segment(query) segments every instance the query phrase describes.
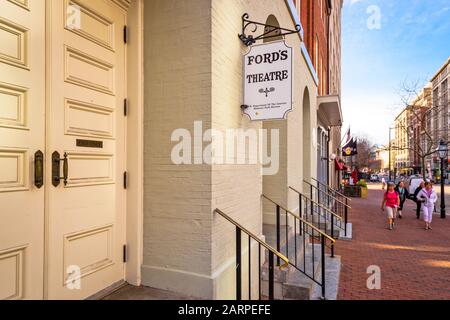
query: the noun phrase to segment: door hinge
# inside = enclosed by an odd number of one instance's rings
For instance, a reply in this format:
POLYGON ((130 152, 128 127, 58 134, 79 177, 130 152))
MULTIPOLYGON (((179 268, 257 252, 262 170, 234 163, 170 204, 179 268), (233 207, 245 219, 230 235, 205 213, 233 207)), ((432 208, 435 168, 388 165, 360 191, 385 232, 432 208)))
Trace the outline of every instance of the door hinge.
POLYGON ((128 99, 124 99, 124 116, 127 116, 128 114, 128 99))
POLYGON ((124 26, 123 31, 123 39, 125 44, 127 44, 128 40, 128 27, 126 26, 124 26))
POLYGON ((127 189, 128 181, 128 174, 126 170, 123 175, 123 185, 124 189, 127 189))
POLYGON ((127 245, 123 245, 123 263, 126 263, 127 261, 127 245))

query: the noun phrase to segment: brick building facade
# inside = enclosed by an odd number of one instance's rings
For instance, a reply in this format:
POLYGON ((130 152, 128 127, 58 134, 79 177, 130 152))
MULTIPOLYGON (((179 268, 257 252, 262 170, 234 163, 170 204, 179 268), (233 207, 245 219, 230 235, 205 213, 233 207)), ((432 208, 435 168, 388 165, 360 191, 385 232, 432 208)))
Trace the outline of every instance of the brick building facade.
MULTIPOLYGON (((334 162, 338 159, 330 159, 331 154, 335 158, 340 154, 341 132, 342 123, 329 120, 334 117, 330 113, 341 113, 341 20, 343 0, 296 0, 295 2, 304 30, 304 43, 311 56, 312 63, 316 71, 319 83, 318 88, 318 93, 324 100, 322 109, 319 102, 319 126, 317 131, 318 145, 317 151, 318 171, 318 178, 325 184, 338 187, 341 179, 334 162), (334 100, 334 107, 328 102, 334 100)), ((336 117, 342 119, 342 115, 336 117)))
POLYGON ((326 95, 330 93, 328 84, 329 82, 329 37, 330 17, 332 9, 332 0, 296 0, 296 4, 300 11, 301 21, 305 31, 304 36, 304 42, 307 49, 311 56, 311 58, 319 79, 319 95, 326 95))

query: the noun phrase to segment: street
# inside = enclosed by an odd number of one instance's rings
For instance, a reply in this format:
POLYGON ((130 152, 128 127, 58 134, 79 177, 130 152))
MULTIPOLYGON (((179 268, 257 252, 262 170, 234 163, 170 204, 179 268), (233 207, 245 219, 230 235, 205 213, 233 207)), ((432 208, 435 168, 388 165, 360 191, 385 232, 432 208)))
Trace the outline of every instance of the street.
MULTIPOLYGON (((433 230, 425 232, 423 221, 415 218, 415 203, 411 201, 406 201, 403 219, 397 220, 396 227, 393 231, 387 230, 386 215, 380 208, 382 196, 381 186, 377 184, 371 184, 367 199, 353 199, 350 220, 353 224, 353 241, 339 241, 337 251, 342 258, 342 271, 340 280, 339 299, 364 300, 370 299, 383 300, 397 300, 404 299, 413 300, 450 299, 450 235, 448 231, 450 226, 450 219, 440 219, 438 213, 433 216, 433 230), (372 275, 366 272, 375 266, 380 268, 381 284, 380 289, 367 289, 367 279, 372 275)), ((449 187, 445 194, 449 196, 449 187)))

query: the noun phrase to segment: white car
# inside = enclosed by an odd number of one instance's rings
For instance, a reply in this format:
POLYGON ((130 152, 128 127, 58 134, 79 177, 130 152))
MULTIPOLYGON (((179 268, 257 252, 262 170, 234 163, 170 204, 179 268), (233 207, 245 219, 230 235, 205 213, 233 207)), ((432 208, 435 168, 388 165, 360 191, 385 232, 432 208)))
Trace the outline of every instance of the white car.
POLYGON ((422 181, 424 181, 422 177, 418 176, 411 176, 408 180, 408 190, 411 195, 413 195, 415 191, 422 181))

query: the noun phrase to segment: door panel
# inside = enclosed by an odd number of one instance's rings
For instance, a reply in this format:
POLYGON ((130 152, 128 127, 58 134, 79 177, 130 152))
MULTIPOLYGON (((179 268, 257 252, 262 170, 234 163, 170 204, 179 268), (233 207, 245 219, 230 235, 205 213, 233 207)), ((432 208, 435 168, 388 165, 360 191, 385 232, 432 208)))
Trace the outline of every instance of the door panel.
POLYGON ((34 153, 39 150, 45 152, 45 8, 40 0, 0 0, 0 169, 0 299, 43 299, 44 235, 44 188, 34 187, 34 153))
MULTIPOLYGON (((84 0, 52 0, 48 2, 51 16, 50 49, 51 70, 49 116, 47 120, 48 127, 47 157, 56 150, 62 156, 67 155, 68 171, 67 184, 62 179, 57 187, 49 186, 48 199, 48 233, 47 249, 48 299, 76 299, 85 298, 124 278, 123 247, 125 240, 125 193, 122 179, 125 168, 125 122, 122 109, 125 93, 125 48, 122 31, 126 21, 125 12, 109 0, 88 1, 84 0), (73 285, 78 278, 81 286, 73 285)), ((59 175, 63 175, 63 161, 59 175)), ((50 163, 47 170, 51 170, 50 163)))

